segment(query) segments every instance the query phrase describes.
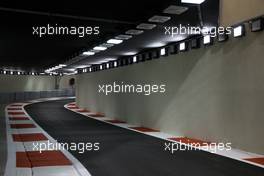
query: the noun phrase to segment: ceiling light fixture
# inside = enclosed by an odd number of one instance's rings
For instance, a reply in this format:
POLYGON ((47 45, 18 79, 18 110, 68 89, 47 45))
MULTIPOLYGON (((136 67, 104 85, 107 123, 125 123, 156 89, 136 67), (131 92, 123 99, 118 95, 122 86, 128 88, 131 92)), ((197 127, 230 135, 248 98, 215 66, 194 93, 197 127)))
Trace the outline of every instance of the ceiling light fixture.
POLYGON ((94 47, 93 50, 103 51, 107 49, 106 47, 98 46, 96 47, 94 47))
POLYGON ((85 51, 87 52, 83 52, 82 54, 87 56, 94 55, 96 53, 89 51, 85 51))
POLYGON ((116 58, 107 58, 103 60, 105 62, 112 61, 116 60, 116 58))
POLYGON ((188 7, 180 6, 172 5, 170 6, 163 11, 163 13, 170 14, 179 15, 187 11, 188 9, 188 7))
POLYGON ((134 35, 138 35, 143 33, 145 31, 141 30, 137 30, 134 29, 126 31, 126 34, 134 35))
POLYGON ((116 39, 123 40, 127 40, 133 37, 130 35, 119 35, 115 37, 116 39))
POLYGON ((166 45, 166 43, 158 42, 154 42, 156 43, 152 43, 146 46, 147 47, 153 48, 162 47, 166 45))
POLYGON ((206 0, 181 0, 182 3, 187 3, 196 4, 200 4, 204 2, 206 0))
POLYGON ((159 16, 157 15, 152 17, 147 21, 152 22, 159 23, 163 23, 171 19, 171 17, 165 16, 159 16))
POLYGON ((89 65, 80 65, 75 68, 77 69, 81 69, 91 66, 89 65))
POLYGON ((90 50, 90 52, 92 52, 97 53, 101 51, 97 50, 90 50))
POLYGON ((104 43, 99 46, 109 48, 113 46, 114 46, 114 44, 108 43, 104 43))
POLYGON ((137 52, 133 51, 128 52, 122 53, 122 55, 129 56, 131 56, 137 54, 137 52))
POLYGON ((119 44, 123 42, 123 40, 115 39, 111 39, 107 41, 107 43, 112 44, 119 44))
POLYGON ((135 28, 139 29, 150 30, 156 27, 157 25, 156 24, 142 23, 140 24, 135 28))

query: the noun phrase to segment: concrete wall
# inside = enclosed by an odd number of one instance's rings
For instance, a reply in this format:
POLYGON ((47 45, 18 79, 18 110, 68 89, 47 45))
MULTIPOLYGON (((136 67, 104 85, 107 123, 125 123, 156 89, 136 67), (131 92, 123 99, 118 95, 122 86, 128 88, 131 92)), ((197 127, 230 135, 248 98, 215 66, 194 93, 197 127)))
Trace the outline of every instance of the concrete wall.
POLYGON ((59 87, 60 89, 64 89, 75 88, 76 82, 76 75, 64 75, 66 76, 59 77, 58 83, 59 81, 59 87), (71 79, 74 78, 75 80, 75 84, 72 88, 69 84, 70 79, 71 79))
POLYGON ((77 79, 78 83, 77 88, 77 102, 79 106, 90 109, 94 111, 104 112, 107 116, 114 117, 128 121, 130 123, 155 128, 171 134, 180 135, 211 141, 226 142, 232 142, 234 148, 239 148, 248 151, 264 154, 264 141, 262 140, 264 132, 263 123, 264 125, 264 110, 263 106, 264 102, 264 61, 263 57, 264 45, 264 32, 260 33, 250 33, 245 37, 241 39, 234 39, 222 44, 218 43, 208 48, 204 48, 160 59, 109 70, 98 72, 78 75, 77 79), (166 93, 147 96, 132 94, 114 94, 106 96, 98 93, 98 84, 111 84, 115 81, 131 84, 166 84, 166 93))
POLYGON ((220 23, 221 25, 226 26, 232 25, 242 21, 250 19, 250 18, 262 15, 264 15, 264 1, 262 0, 220 0, 221 8, 222 9, 220 15, 220 23))
POLYGON ((22 75, 0 75, 0 92, 15 92, 34 91, 41 91, 54 90, 55 88, 55 77, 51 76, 40 76, 22 75))

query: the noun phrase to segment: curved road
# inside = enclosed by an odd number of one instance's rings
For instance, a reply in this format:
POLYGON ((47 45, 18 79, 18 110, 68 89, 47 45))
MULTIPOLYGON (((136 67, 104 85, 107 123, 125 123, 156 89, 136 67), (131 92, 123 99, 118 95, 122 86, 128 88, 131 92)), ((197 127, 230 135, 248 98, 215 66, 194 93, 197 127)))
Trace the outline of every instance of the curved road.
POLYGON ((70 111, 64 108, 64 105, 74 100, 70 99, 68 100, 50 101, 28 105, 24 108, 34 120, 47 132, 55 139, 60 142, 69 143, 73 142, 77 143, 82 142, 100 142, 100 151, 95 151, 82 153, 70 151, 87 169, 93 176, 243 176, 264 176, 264 169, 228 158, 201 151, 192 151, 176 152, 173 154, 164 151, 164 141, 160 139, 118 127, 85 117, 79 114, 70 111))

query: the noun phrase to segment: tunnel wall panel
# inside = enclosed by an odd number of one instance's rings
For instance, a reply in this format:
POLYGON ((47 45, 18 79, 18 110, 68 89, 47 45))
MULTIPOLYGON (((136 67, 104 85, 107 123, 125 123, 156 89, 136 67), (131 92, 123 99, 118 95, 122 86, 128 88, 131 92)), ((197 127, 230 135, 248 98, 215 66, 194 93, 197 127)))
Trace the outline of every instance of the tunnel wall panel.
POLYGON ((264 154, 264 143, 263 139, 264 110, 263 106, 264 102, 264 61, 263 57, 264 45, 264 33, 252 33, 248 32, 247 36, 243 38, 229 40, 227 43, 218 43, 210 47, 204 48, 141 63, 114 69, 97 72, 78 75, 77 80, 78 83, 76 88, 77 102, 80 107, 85 108, 104 113, 108 116, 127 121, 132 124, 150 127, 172 134, 191 137, 208 141, 223 142, 232 142, 232 147, 237 148, 256 153, 264 154), (113 82, 123 82, 127 84, 166 84, 166 93, 162 94, 154 94, 147 96, 138 94, 118 93, 107 95, 98 92, 98 85, 107 84, 113 84, 113 82))
POLYGON ((0 92, 15 92, 34 91, 43 91, 54 90, 55 88, 55 77, 53 76, 40 76, 22 75, 0 75, 0 92))

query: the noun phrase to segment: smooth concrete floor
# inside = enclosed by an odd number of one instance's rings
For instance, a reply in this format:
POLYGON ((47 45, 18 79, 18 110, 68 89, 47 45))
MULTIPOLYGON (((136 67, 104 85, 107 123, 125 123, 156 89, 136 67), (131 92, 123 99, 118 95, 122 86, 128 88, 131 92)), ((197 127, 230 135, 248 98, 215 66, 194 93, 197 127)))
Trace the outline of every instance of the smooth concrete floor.
POLYGON ((6 105, 0 104, 0 157, 1 155, 0 160, 0 176, 3 176, 5 172, 6 162, 7 156, 7 152, 6 135, 6 129, 5 114, 5 110, 4 110, 6 105))

